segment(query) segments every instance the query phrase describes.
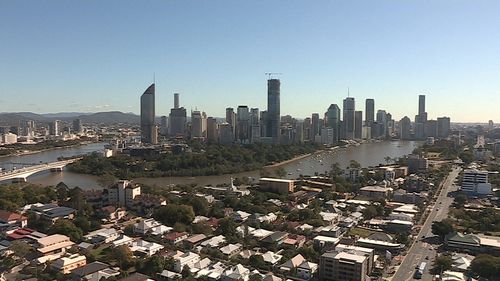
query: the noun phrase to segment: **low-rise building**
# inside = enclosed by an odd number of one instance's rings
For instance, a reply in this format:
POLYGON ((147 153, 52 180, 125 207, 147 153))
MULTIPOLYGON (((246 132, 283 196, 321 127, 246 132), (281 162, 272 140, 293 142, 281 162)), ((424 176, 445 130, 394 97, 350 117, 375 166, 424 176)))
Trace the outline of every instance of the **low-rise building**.
POLYGON ((242 249, 242 245, 238 243, 234 244, 229 244, 225 246, 220 248, 220 250, 224 256, 228 259, 230 258, 241 251, 242 249))
POLYGON ((55 234, 47 236, 38 239, 35 247, 37 251, 41 256, 38 260, 38 262, 43 263, 47 261, 56 259, 64 255, 67 249, 74 245, 70 238, 64 235, 58 234, 55 234))
POLYGON ((281 194, 286 194, 295 192, 294 191, 294 181, 292 180, 283 179, 269 178, 260 178, 259 183, 260 188, 264 190, 281 194))
POLYGON ((392 195, 393 189, 391 188, 376 186, 366 186, 361 188, 360 187, 359 194, 363 196, 374 199, 386 199, 390 197, 392 195))
POLYGON ((4 210, 0 210, 0 230, 6 230, 14 228, 23 228, 27 226, 27 217, 24 216, 20 214, 11 212, 4 210))
POLYGON ((72 271, 78 268, 86 265, 86 257, 82 255, 76 254, 68 256, 62 257, 52 262, 50 266, 55 270, 60 272, 64 274, 68 274, 72 271))
POLYGON ((85 239, 91 243, 94 244, 109 243, 117 239, 121 235, 113 228, 101 228, 101 229, 93 231, 84 236, 85 239))
POLYGON ((360 255, 353 253, 346 252, 340 251, 342 252, 333 251, 335 252, 328 252, 321 255, 319 269, 320 280, 327 281, 339 281, 343 280, 364 281, 369 280, 366 273, 368 270, 368 257, 364 255, 360 255))
POLYGON ((191 252, 187 252, 175 258, 174 265, 174 271, 180 273, 183 269, 186 266, 190 268, 194 266, 194 264, 200 261, 201 259, 199 255, 195 253, 191 252))
POLYGON ((129 247, 132 252, 137 253, 140 255, 151 256, 152 256, 157 253, 164 248, 164 246, 157 243, 145 241, 145 240, 140 239, 131 243, 129 247))

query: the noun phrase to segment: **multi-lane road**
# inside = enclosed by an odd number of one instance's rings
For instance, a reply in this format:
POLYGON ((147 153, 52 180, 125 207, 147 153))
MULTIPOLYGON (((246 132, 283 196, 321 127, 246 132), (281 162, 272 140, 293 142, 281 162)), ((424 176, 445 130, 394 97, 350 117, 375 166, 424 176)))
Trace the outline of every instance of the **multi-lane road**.
POLYGON ((452 197, 448 195, 449 193, 457 190, 457 186, 454 185, 454 181, 458 175, 461 169, 455 166, 444 181, 441 190, 435 201, 435 204, 430 206, 431 211, 403 261, 392 278, 389 279, 396 281, 412 280, 415 272, 415 268, 423 262, 427 263, 422 280, 428 281, 433 280, 433 276, 429 272, 430 269, 436 256, 436 250, 438 238, 432 234, 431 228, 433 221, 440 221, 447 217, 448 215, 449 208, 453 201, 452 197))

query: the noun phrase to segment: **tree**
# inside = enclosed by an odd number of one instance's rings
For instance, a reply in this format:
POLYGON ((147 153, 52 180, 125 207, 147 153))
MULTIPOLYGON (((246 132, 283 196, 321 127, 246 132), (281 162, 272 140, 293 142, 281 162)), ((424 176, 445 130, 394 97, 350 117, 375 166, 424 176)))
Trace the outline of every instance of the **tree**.
POLYGON ((285 177, 287 173, 286 174, 286 170, 282 167, 281 166, 279 167, 275 170, 275 174, 278 178, 282 179, 281 178, 285 177))
POLYGON ((490 279, 491 278, 500 276, 500 257, 497 257, 486 254, 478 254, 474 259, 471 264, 471 270, 478 274, 482 277, 490 279))
POLYGON ((361 168, 361 164, 355 160, 351 160, 350 159, 349 168, 353 169, 357 169, 361 168))
POLYGON ((10 244, 9 249, 13 251, 15 255, 21 258, 23 258, 28 254, 31 249, 31 246, 25 242, 20 240, 15 240, 10 244))
POLYGON ((435 265, 436 270, 441 272, 443 271, 450 270, 452 266, 452 260, 451 256, 445 255, 440 255, 435 261, 435 265))
POLYGON ((437 221, 432 224, 432 233, 439 236, 443 240, 445 236, 454 231, 453 225, 451 221, 448 219, 446 219, 442 221, 437 221))
POLYGON ((110 252, 111 258, 115 260, 122 269, 125 269, 129 267, 133 260, 133 255, 129 247, 125 245, 122 245, 115 248, 110 252))
POLYGON ((378 213, 377 208, 373 205, 369 205, 362 211, 363 217, 365 220, 369 220, 377 216, 378 213))
POLYGON ((168 205, 162 206, 154 211, 153 217, 163 223, 169 225, 174 225, 176 222, 188 225, 191 224, 195 217, 195 213, 194 212, 193 207, 186 205, 170 204, 166 204, 168 205))
POLYGON ((249 281, 261 281, 264 279, 258 274, 252 274, 251 276, 250 274, 249 281))
POLYGON ((256 269, 267 270, 268 268, 267 264, 266 263, 261 255, 251 255, 249 259, 249 265, 256 269))
POLYGON ((461 208, 467 203, 468 199, 466 195, 464 194, 459 194, 455 197, 454 202, 457 208, 461 208))
POLYGON ((64 219, 59 219, 51 226, 49 230, 49 234, 60 234, 68 236, 71 240, 75 242, 79 242, 82 240, 83 232, 80 228, 79 228, 72 222, 68 220, 64 219))
POLYGON ((82 233, 87 233, 90 231, 91 225, 91 224, 87 217, 79 215, 73 221, 74 225, 79 228, 84 232, 82 233))
POLYGON ((226 236, 226 238, 230 239, 234 237, 236 237, 236 231, 237 225, 235 221, 231 218, 228 217, 224 218, 219 221, 219 225, 217 229, 217 233, 222 234, 226 236))
POLYGON ((64 204, 66 201, 68 197, 68 186, 63 182, 61 182, 56 185, 56 191, 59 204, 64 204))
POLYGON ((165 267, 165 265, 164 258, 160 256, 153 256, 146 259, 139 271, 142 273, 147 274, 145 275, 153 276, 162 271, 165 267))

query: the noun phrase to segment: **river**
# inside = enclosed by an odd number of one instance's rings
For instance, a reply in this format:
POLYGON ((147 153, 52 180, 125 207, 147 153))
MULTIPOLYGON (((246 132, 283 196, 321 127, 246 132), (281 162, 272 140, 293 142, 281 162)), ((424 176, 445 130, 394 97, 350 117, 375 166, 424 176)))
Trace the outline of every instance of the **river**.
MULTIPOLYGON (((412 141, 386 141, 382 142, 374 142, 364 143, 358 146, 352 146, 345 148, 339 148, 322 152, 282 165, 287 173, 287 178, 297 178, 300 174, 305 175, 312 175, 329 171, 332 164, 338 162, 341 168, 346 168, 349 164, 350 160, 355 160, 360 163, 363 167, 374 166, 385 162, 385 157, 395 158, 410 154, 421 143, 412 141)), ((34 163, 56 161, 58 157, 63 156, 67 157, 99 150, 102 150, 104 143, 85 145, 74 147, 50 150, 30 155, 16 156, 0 158, 0 166, 7 168, 10 163, 34 163)), ((98 177, 89 175, 82 175, 65 170, 58 173, 47 172, 43 172, 33 175, 28 178, 29 182, 45 185, 55 185, 62 181, 71 187, 78 186, 85 189, 97 188, 101 188, 97 182, 98 177)), ((245 177, 259 178, 259 171, 251 171, 230 175, 190 177, 137 178, 136 182, 152 185, 185 184, 215 185, 221 183, 228 183, 231 177, 245 177)))

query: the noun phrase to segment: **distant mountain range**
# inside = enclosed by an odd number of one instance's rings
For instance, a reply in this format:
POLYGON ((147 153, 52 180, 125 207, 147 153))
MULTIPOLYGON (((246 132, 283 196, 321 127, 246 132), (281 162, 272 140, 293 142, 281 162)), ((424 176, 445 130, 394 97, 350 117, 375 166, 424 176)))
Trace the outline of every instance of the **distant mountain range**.
POLYGON ((0 113, 0 126, 19 126, 25 121, 32 120, 38 122, 50 122, 55 120, 59 120, 67 122, 71 122, 73 120, 78 118, 84 123, 116 124, 117 123, 140 124, 140 116, 132 113, 125 113, 117 111, 112 111, 110 112, 86 113, 70 112, 39 114, 28 112, 0 113))

